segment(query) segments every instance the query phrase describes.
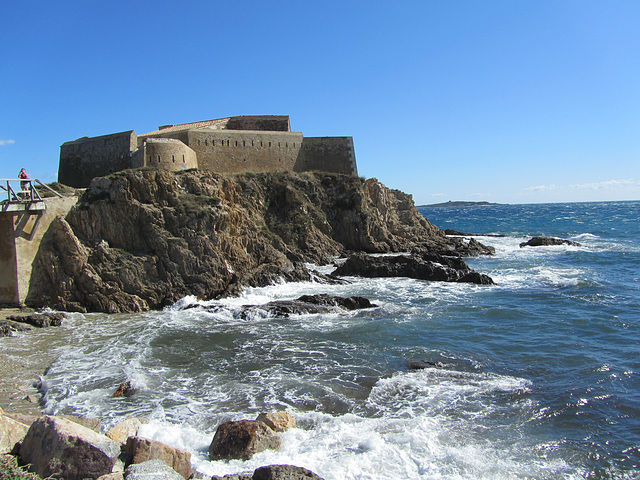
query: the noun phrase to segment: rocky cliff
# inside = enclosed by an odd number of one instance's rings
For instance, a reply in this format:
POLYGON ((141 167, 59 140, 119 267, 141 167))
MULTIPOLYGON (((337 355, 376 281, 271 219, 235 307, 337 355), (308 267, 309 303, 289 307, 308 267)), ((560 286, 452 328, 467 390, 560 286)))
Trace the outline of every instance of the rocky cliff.
POLYGON ((26 302, 30 306, 75 311, 131 312, 161 308, 187 295, 210 299, 236 294, 245 286, 262 286, 281 279, 292 281, 319 278, 305 267, 304 262, 322 264, 353 251, 373 253, 409 251, 452 255, 477 253, 482 248, 458 238, 449 238, 417 212, 410 195, 387 188, 375 179, 320 173, 287 174, 281 173, 222 175, 198 171, 170 172, 142 168, 95 179, 66 218, 57 217, 46 233, 34 263, 30 289, 26 302))

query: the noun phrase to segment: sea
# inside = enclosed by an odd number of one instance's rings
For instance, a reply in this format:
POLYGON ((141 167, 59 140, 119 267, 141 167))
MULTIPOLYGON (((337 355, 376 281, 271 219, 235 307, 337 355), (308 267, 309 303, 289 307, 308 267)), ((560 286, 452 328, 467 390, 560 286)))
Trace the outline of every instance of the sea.
MULTIPOLYGON (((327 480, 379 479, 640 479, 640 201, 623 202, 502 205, 418 209, 436 226, 479 235, 478 240, 495 248, 495 255, 467 259, 472 268, 493 278, 493 286, 422 281, 403 278, 348 278, 349 284, 284 283, 262 288, 248 288, 238 297, 202 302, 190 296, 163 310, 138 314, 71 314, 63 326, 0 340, 15 349, 21 345, 46 345, 57 357, 42 377, 45 412, 100 417, 104 430, 130 416, 149 418, 139 434, 191 452, 193 469, 211 476, 249 471, 266 464, 294 464, 311 470, 327 480), (296 418, 298 427, 283 433, 281 449, 261 452, 248 460, 209 461, 208 448, 218 425, 228 420, 255 419, 260 412, 287 411, 296 418), (318 293, 368 297, 377 307, 358 311, 276 318, 257 310, 248 319, 240 315, 241 307, 318 293), (553 236, 577 242, 580 246, 519 247, 533 236, 553 236), (137 392, 128 398, 111 397, 120 383, 129 380, 137 392)), ((321 266, 320 271, 331 272, 332 266, 321 266)))

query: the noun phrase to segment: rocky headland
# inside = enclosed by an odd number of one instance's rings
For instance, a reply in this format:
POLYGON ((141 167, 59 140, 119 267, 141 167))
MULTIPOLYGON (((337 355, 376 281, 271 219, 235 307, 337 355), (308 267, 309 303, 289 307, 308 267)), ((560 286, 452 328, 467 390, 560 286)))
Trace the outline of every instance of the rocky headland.
MULTIPOLYGON (((477 241, 447 236, 419 213, 410 195, 387 188, 377 180, 344 175, 320 173, 275 173, 224 175, 194 170, 174 173, 152 169, 126 170, 95 179, 65 218, 59 217, 53 221, 44 237, 33 266, 27 305, 34 308, 47 307, 63 311, 134 312, 163 308, 190 294, 203 299, 214 299, 237 294, 246 286, 263 286, 282 280, 332 282, 340 280, 314 271, 307 264, 323 265, 354 253, 368 254, 402 252, 414 255, 429 255, 429 268, 433 268, 434 255, 446 258, 492 253, 477 241)), ((444 264, 445 269, 460 268, 460 274, 450 274, 452 281, 477 278, 476 283, 489 283, 486 278, 472 274, 464 262, 447 260, 444 264)))

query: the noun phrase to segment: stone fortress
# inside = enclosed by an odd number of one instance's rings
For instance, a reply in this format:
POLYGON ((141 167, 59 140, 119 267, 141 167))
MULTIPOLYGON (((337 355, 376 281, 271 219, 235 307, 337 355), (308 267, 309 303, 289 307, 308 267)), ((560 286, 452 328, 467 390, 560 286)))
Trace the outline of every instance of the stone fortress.
POLYGON ((267 172, 281 171, 288 172, 320 171, 358 176, 352 137, 304 137, 301 132, 291 132, 289 115, 244 115, 184 124, 161 126, 158 130, 137 136, 134 130, 94 137, 84 137, 61 145, 58 182, 77 188, 87 187, 92 178, 131 168, 152 167, 173 171, 195 168, 218 173, 267 172))

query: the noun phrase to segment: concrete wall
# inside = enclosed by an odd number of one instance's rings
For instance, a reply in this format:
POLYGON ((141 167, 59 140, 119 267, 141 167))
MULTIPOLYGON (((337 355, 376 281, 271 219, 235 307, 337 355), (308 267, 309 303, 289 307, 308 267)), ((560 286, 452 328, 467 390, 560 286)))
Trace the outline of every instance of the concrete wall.
POLYGON ((303 141, 298 160, 295 165, 293 170, 298 172, 307 171, 321 171, 354 175, 358 175, 355 157, 355 152, 352 137, 305 137, 303 141))
POLYGON ((87 187, 92 178, 123 170, 131 167, 131 154, 137 147, 137 137, 134 131, 128 131, 119 133, 89 138, 88 137, 65 143, 61 146, 58 182, 77 188, 87 187))
POLYGON ((144 166, 148 166, 171 171, 176 171, 184 169, 198 168, 198 162, 196 153, 182 142, 178 140, 167 138, 148 138, 141 148, 136 151, 132 158, 132 168, 138 168, 144 166))
POLYGON ((17 263, 14 238, 15 239, 13 219, 13 215, 9 213, 0 213, 0 304, 14 306, 20 303, 19 298, 17 275, 17 263))
POLYGON ((6 212, 0 213, 0 273, 0 304, 22 305, 27 296, 31 277, 32 265, 44 234, 53 220, 57 215, 66 216, 69 211, 76 203, 78 197, 73 196, 60 198, 45 198, 46 211, 42 212, 6 212))
POLYGON ((190 131, 188 144, 196 152, 200 169, 215 172, 237 173, 248 172, 293 171, 303 140, 302 134, 298 132, 273 132, 216 130, 204 128, 190 131))

